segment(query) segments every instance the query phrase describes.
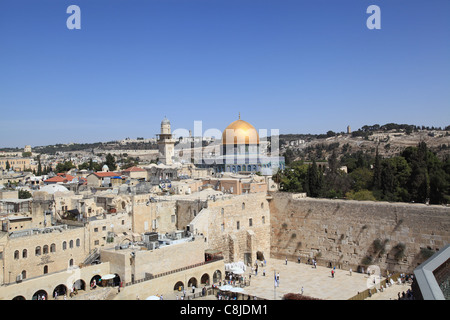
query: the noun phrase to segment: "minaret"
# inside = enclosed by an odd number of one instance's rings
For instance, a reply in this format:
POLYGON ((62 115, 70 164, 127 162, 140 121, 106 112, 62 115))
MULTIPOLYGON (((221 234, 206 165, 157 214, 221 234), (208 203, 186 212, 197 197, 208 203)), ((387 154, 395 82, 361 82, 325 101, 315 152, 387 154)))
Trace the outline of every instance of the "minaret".
POLYGON ((174 147, 175 141, 172 137, 170 123, 170 121, 165 117, 161 123, 161 132, 158 136, 158 142, 157 140, 159 151, 159 161, 164 164, 169 165, 173 163, 174 151, 174 147))

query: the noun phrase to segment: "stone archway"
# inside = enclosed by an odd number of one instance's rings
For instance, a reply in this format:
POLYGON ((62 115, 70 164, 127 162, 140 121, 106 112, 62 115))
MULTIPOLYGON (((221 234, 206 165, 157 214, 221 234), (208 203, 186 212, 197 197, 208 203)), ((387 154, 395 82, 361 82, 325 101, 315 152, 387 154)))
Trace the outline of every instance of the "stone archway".
POLYGON ((264 259, 264 255, 263 252, 259 251, 258 252, 257 250, 256 255, 257 260, 262 261, 266 260, 264 259))
POLYGON ((12 299, 13 300, 26 300, 25 297, 21 296, 17 296, 12 299))
POLYGON ((55 297, 55 292, 59 298, 60 295, 61 296, 65 296, 63 295, 67 294, 67 287, 63 284, 59 284, 58 287, 57 285, 53 291, 52 297, 55 297))
POLYGON ((42 299, 46 300, 48 299, 48 295, 46 291, 44 290, 39 290, 35 292, 32 297, 32 300, 44 300, 42 299))
POLYGON ((222 279, 222 272, 220 270, 216 270, 213 275, 213 283, 217 283, 221 281, 222 279))
POLYGON ((95 286, 98 286, 99 285, 99 281, 101 278, 101 276, 100 275, 96 275, 92 277, 90 281, 90 287, 92 288, 94 284, 94 280, 95 282, 95 286))
POLYGON ((178 281, 174 286, 174 291, 180 291, 184 289, 184 283, 182 281, 178 281))
POLYGON ((191 277, 188 282, 188 285, 186 286, 191 287, 194 285, 197 289, 198 288, 197 281, 198 280, 194 277, 191 277))
POLYGON ((209 285, 210 283, 210 279, 209 274, 206 273, 202 275, 200 280, 200 284, 203 285, 209 285))
POLYGON ((73 288, 79 290, 86 290, 86 284, 84 280, 80 279, 79 279, 75 281, 73 285, 73 288))

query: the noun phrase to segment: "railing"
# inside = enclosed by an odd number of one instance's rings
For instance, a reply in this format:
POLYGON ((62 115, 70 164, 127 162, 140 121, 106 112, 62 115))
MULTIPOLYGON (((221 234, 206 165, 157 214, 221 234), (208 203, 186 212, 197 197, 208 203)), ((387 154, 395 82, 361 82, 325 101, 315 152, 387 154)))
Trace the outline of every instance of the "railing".
MULTIPOLYGON (((367 289, 357 294, 349 299, 347 300, 363 300, 378 292, 375 286, 374 287, 370 288, 367 289)), ((383 280, 378 284, 376 286, 381 286, 386 287, 386 282, 390 282, 390 278, 391 279, 396 283, 397 283, 397 279, 400 277, 400 273, 396 273, 391 276, 383 280)))
POLYGON ((191 265, 161 273, 157 274, 146 273, 146 276, 142 279, 137 280, 125 283, 124 287, 125 286, 128 286, 146 281, 169 275, 175 273, 194 268, 214 262, 218 261, 223 260, 223 257, 219 256, 216 257, 210 260, 191 265))
POLYGON ((220 291, 218 288, 208 287, 210 288, 206 288, 206 290, 205 294, 203 294, 200 289, 199 292, 191 293, 187 293, 185 299, 188 300, 192 300, 204 297, 205 296, 213 295, 217 297, 217 293, 220 292, 222 296, 236 296, 238 301, 239 300, 266 300, 266 299, 252 295, 241 293, 233 293, 224 291, 220 291))

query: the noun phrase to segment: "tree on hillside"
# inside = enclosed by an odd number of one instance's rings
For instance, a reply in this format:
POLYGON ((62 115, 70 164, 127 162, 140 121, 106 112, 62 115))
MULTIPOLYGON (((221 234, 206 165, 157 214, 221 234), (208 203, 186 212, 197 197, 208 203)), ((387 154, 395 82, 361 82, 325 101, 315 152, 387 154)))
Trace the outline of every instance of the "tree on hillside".
POLYGON ((108 167, 110 171, 114 171, 118 168, 117 167, 114 156, 109 153, 108 153, 106 157, 106 160, 104 164, 106 164, 108 167))
POLYGON ((310 197, 319 197, 321 194, 323 182, 323 175, 322 173, 317 166, 316 161, 313 159, 312 165, 309 166, 307 171, 306 182, 305 190, 310 197))
POLYGON ((378 151, 378 146, 376 149, 376 153, 374 166, 373 183, 373 188, 376 189, 381 189, 381 158, 378 151))
POLYGON ((56 173, 64 173, 68 171, 73 168, 75 168, 75 165, 70 161, 66 161, 63 163, 58 163, 55 170, 56 170, 56 173))

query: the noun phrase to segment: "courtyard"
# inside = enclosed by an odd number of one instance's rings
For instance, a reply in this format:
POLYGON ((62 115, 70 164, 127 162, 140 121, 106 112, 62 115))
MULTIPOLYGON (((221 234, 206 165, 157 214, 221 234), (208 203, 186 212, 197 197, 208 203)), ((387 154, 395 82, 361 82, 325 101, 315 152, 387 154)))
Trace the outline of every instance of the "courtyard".
MULTIPOLYGON (((349 270, 336 269, 333 278, 331 275, 331 268, 319 266, 313 269, 312 265, 290 261, 286 264, 284 260, 272 259, 268 258, 266 262, 266 265, 258 268, 258 274, 252 273, 250 280, 250 285, 244 287, 243 294, 270 300, 281 300, 284 295, 288 293, 300 293, 303 286, 303 295, 326 300, 346 300, 365 290, 373 285, 373 276, 369 278, 367 274, 352 272, 351 276, 349 270), (274 274, 279 274, 279 284, 275 289, 274 284, 274 274), (265 269, 265 275, 262 274, 265 269)), ((407 290, 411 287, 407 284, 403 285, 394 284, 386 289, 373 295, 369 300, 396 300, 398 292, 402 292, 407 290)), ((178 292, 164 294, 164 299, 175 300, 178 292)), ((248 281, 251 268, 248 268, 243 275, 248 281)), ((213 295, 200 298, 195 298, 208 300, 215 299, 213 295)))

